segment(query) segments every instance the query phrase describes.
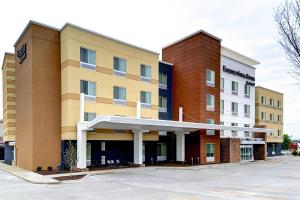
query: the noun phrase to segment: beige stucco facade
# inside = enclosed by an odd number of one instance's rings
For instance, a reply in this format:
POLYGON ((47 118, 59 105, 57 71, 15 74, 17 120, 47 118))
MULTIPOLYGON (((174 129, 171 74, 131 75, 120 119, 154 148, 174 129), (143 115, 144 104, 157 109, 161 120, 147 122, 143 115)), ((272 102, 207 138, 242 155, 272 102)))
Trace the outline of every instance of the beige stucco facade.
POLYGON ((3 95, 3 141, 6 142, 11 142, 15 141, 16 127, 16 95, 15 91, 16 87, 15 80, 15 55, 10 53, 5 53, 2 67, 3 95))
MULTIPOLYGON (((92 81, 96 83, 96 101, 86 101, 85 106, 85 112, 96 112, 97 115, 107 115, 136 116, 136 102, 140 100, 140 91, 147 91, 151 92, 151 108, 142 108, 141 113, 141 117, 147 118, 158 119, 158 54, 144 50, 110 38, 94 33, 72 25, 67 24, 61 31, 61 94, 62 98, 61 108, 62 106, 61 120, 62 140, 76 140, 76 126, 80 116, 79 110, 80 104, 80 80, 92 81), (80 47, 90 49, 96 52, 96 70, 93 70, 80 67, 80 47), (114 75, 113 70, 113 57, 119 57, 126 60, 126 77, 114 75), (117 86, 126 88, 126 105, 115 105, 113 99, 113 86, 117 86), (151 65, 151 82, 140 81, 140 65, 142 64, 151 65)), ((116 139, 114 135, 98 130, 98 134, 92 133, 88 133, 88 139, 99 140, 111 140, 116 139)), ((119 135, 119 140, 127 139, 132 139, 132 134, 128 137, 125 135, 119 135)))
POLYGON ((258 86, 257 85, 255 93, 256 103, 256 118, 255 116, 257 126, 264 126, 267 128, 274 129, 276 130, 274 134, 275 135, 267 135, 267 142, 272 143, 282 143, 283 141, 283 119, 284 121, 283 114, 283 94, 269 89, 258 86), (273 99, 273 106, 271 106, 271 100, 269 99, 273 99), (273 120, 271 120, 271 114, 273 114, 273 120), (262 115, 265 115, 266 118, 264 120, 262 115), (262 98, 265 98, 265 103, 263 102, 262 98), (261 114, 264 113, 266 114, 261 114))

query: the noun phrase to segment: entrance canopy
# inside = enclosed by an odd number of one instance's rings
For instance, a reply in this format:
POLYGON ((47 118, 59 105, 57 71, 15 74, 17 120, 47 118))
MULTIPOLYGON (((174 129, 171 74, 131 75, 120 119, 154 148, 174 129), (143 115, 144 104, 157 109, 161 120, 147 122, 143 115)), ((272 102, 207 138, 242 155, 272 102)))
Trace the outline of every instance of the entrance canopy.
POLYGON ((255 128, 240 127, 234 126, 229 126, 214 124, 199 123, 189 122, 184 122, 167 120, 151 119, 135 118, 131 117, 113 116, 99 116, 87 124, 87 129, 116 129, 121 130, 144 131, 158 131, 181 132, 192 132, 203 129, 216 130, 244 131, 253 132, 275 133, 275 129, 255 128))

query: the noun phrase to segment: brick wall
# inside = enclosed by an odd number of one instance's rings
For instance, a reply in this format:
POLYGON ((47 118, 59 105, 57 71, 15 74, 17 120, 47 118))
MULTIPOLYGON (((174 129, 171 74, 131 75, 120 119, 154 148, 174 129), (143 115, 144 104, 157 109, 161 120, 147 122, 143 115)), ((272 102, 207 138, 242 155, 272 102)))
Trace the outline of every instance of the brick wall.
POLYGON ((240 139, 238 138, 222 138, 221 141, 221 152, 220 159, 222 163, 236 162, 240 162, 240 139))

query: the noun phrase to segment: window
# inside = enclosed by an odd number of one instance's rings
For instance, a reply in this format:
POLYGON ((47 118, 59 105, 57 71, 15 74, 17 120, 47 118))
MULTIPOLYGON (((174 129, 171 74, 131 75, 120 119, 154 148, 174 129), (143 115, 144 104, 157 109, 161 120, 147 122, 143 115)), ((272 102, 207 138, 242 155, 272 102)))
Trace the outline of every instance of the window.
POLYGON ((206 154, 207 162, 213 162, 214 160, 214 144, 206 144, 206 154))
POLYGON ((207 69, 206 72, 206 80, 207 86, 215 87, 213 86, 215 86, 215 72, 211 70, 207 69))
POLYGON ((281 108, 281 101, 279 99, 277 102, 277 107, 280 108, 281 108))
POLYGON ((221 99, 220 104, 220 111, 223 115, 224 111, 224 101, 225 100, 221 99))
POLYGON ((141 80, 150 82, 151 80, 151 66, 142 64, 140 66, 140 70, 141 80))
MULTIPOLYGON (((237 137, 237 131, 236 130, 232 130, 232 135, 233 137, 237 137)), ((231 126, 238 126, 238 123, 231 123, 231 126)))
POLYGON ((224 78, 221 78, 221 82, 220 85, 221 91, 224 91, 225 83, 225 82, 224 78))
MULTIPOLYGON (((213 130, 206 130, 206 135, 215 135, 215 131, 213 130)), ((214 124, 214 119, 207 119, 207 123, 210 124, 214 124)))
POLYGON ((167 75, 162 73, 160 73, 159 76, 159 84, 163 86, 167 86, 167 75))
POLYGON ((281 123, 281 115, 278 115, 277 118, 278 123, 281 123))
POLYGON ((266 104, 266 97, 262 96, 261 97, 261 104, 265 106, 266 104))
POLYGON ((167 112, 167 98, 165 97, 159 96, 159 111, 162 112, 167 112))
POLYGON ((142 107, 145 107, 150 108, 151 106, 151 92, 143 91, 141 91, 140 95, 140 99, 142 107))
POLYGON ((245 89, 244 94, 245 92, 244 96, 247 98, 250 98, 250 85, 245 85, 244 91, 245 89))
POLYGON ((237 102, 233 102, 232 101, 231 106, 232 115, 238 115, 238 103, 237 102))
POLYGON ((278 130, 278 136, 281 137, 282 136, 282 132, 279 128, 278 130))
MULTIPOLYGON (((244 131, 245 137, 250 137, 250 132, 248 131, 244 131)), ((249 128, 250 126, 250 124, 244 124, 245 129, 246 128, 249 128)))
POLYGON ((270 114, 270 120, 273 124, 274 120, 274 114, 270 114))
POLYGON ((232 94, 233 94, 237 95, 238 93, 238 82, 232 81, 232 94))
POLYGON ((244 105, 244 116, 246 117, 250 117, 250 105, 244 105))
POLYGON ((93 50, 88 49, 86 48, 80 47, 80 66, 84 68, 95 70, 96 68, 96 52, 93 50))
POLYGON ((89 100, 96 100, 96 83, 91 81, 81 80, 80 83, 80 92, 85 94, 85 98, 89 100))
POLYGON ((264 122, 266 119, 266 112, 261 112, 261 118, 264 122))
POLYGON ((113 59, 114 74, 116 75, 125 76, 126 74, 126 60, 121 58, 115 57, 113 59))
POLYGON ((274 99, 270 98, 270 107, 274 107, 274 99))
POLYGON ((84 121, 91 121, 96 118, 96 113, 92 112, 84 112, 84 121))
POLYGON ((214 103, 215 105, 214 100, 214 95, 212 95, 208 94, 206 98, 206 107, 208 111, 214 111, 215 109, 214 103))
POLYGON ((114 104, 121 104, 126 105, 126 88, 122 87, 114 86, 113 89, 114 100, 114 104))
POLYGON ((167 154, 167 144, 165 143, 158 143, 157 146, 157 156, 165 156, 166 158, 167 154))
POLYGON ((105 151, 105 150, 106 144, 105 146, 105 141, 102 141, 101 144, 101 151, 105 151))

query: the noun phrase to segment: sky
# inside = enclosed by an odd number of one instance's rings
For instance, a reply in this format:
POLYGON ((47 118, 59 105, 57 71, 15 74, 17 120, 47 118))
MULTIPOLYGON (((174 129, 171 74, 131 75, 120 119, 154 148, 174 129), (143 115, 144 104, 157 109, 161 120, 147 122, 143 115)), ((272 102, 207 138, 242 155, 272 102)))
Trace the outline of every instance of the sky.
MULTIPOLYGON (((95 1, 89 0, 82 1, 56 0, 47 1, 23 0, 19 1, 11 0, 9 1, 1 1, 0 23, 1 29, 0 36, 0 58, 2 62, 4 52, 14 52, 13 45, 29 21, 32 20, 60 28, 67 22, 101 33, 105 35, 155 51, 160 53, 162 47, 185 36, 202 29, 222 39, 222 45, 230 48, 254 59, 260 61, 260 65, 256 66, 256 84, 265 87, 284 93, 284 133, 293 135, 293 139, 300 138, 300 88, 295 80, 288 74, 289 64, 286 59, 284 51, 277 42, 277 32, 273 17, 275 8, 283 2, 283 0, 253 0, 249 1, 233 0, 160 0, 147 1, 143 0, 113 0, 105 1, 99 0, 95 1)), ((0 118, 2 115, 2 106, 0 106, 0 118)), ((2 97, 0 102, 2 105, 2 97)))

